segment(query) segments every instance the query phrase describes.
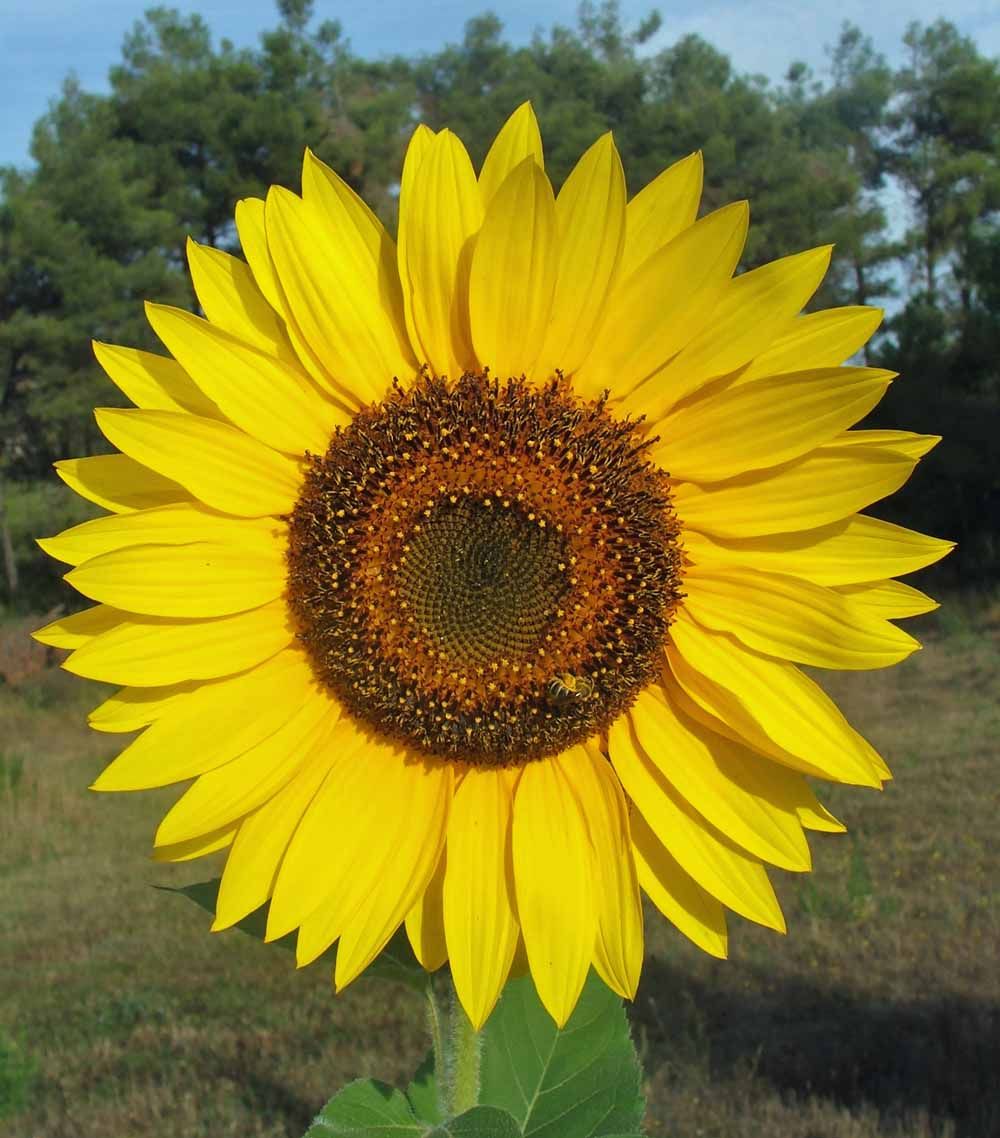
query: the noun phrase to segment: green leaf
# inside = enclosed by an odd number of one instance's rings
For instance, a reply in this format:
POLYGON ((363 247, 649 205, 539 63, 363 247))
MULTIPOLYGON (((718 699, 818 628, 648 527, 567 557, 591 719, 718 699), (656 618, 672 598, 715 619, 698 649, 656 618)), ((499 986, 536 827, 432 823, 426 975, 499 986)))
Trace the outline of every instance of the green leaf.
POLYGON ((383 1083, 372 1080, 359 1080, 348 1085, 326 1104, 307 1131, 305 1138, 416 1138, 426 1134, 426 1127, 416 1119, 405 1096, 399 1091, 383 1083))
POLYGON ((415 1114, 421 1121, 433 1125, 444 1121, 436 1075, 434 1053, 432 1049, 428 1054, 419 1067, 406 1091, 406 1095, 415 1114))
POLYGON ((487 1106, 477 1106, 428 1133, 427 1138, 522 1138, 522 1132, 516 1120, 506 1111, 487 1106))
MULTIPOLYGON (((420 992, 424 992, 429 981, 428 975, 416 959, 404 929, 400 928, 378 956, 366 969, 365 976, 400 982, 420 992)), ((183 894, 214 916, 219 885, 219 878, 178 888, 157 886, 166 892, 183 894)), ((265 938, 267 907, 262 906, 239 922, 234 927, 261 941, 265 938)), ((296 937, 293 932, 271 943, 294 953, 296 937)), ((315 961, 332 967, 336 960, 336 947, 332 946, 315 961)))
POLYGON ((538 999, 530 976, 510 981, 484 1029, 480 1102, 511 1112, 527 1138, 603 1138, 638 1129, 645 1111, 640 1089, 640 1070, 621 1001, 591 972, 575 1011, 565 1027, 559 1030, 538 999))

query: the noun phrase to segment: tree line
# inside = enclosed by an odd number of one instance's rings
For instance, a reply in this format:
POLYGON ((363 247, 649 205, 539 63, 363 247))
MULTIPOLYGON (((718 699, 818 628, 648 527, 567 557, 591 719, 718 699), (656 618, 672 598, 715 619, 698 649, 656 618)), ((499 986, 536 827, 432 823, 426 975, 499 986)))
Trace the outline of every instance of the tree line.
POLYGON ((316 23, 311 0, 279 0, 275 23, 254 48, 215 42, 204 20, 165 8, 151 8, 126 37, 106 95, 87 92, 71 77, 34 128, 29 167, 0 169, 0 520, 6 588, 23 604, 46 603, 56 596, 53 572, 37 560, 29 536, 77 516, 48 473, 53 459, 104 450, 89 409, 121 399, 92 359, 90 338, 157 349, 141 310, 146 297, 194 308, 183 252, 186 237, 234 250, 233 203, 274 183, 297 187, 303 149, 308 144, 393 225, 402 154, 416 121, 457 130, 478 162, 508 112, 530 97, 545 135, 547 168, 558 186, 583 148, 612 128, 633 193, 670 162, 694 150, 705 152, 705 209, 749 197, 753 217, 745 267, 814 245, 836 242, 833 269, 813 305, 878 304, 892 312, 868 351, 869 361, 902 373, 870 423, 945 435, 904 492, 875 512, 962 542, 950 571, 976 582, 1000 569, 1000 352, 1000 67, 946 20, 906 30, 901 65, 892 68, 858 27, 845 25, 820 75, 792 60, 781 83, 737 72, 726 56, 695 35, 653 51, 659 15, 627 27, 614 0, 584 2, 574 27, 555 26, 523 45, 511 44, 494 14, 470 19, 461 40, 430 55, 372 60, 354 54, 336 22, 316 23))

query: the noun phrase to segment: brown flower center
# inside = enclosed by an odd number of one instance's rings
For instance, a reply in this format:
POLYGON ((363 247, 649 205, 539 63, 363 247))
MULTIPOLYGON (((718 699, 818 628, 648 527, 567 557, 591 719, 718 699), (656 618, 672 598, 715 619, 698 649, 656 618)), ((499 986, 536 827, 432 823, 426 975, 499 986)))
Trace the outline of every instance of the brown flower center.
POLYGON ((290 522, 289 595, 302 640, 318 675, 350 712, 377 733, 433 755, 487 765, 511 765, 554 754, 605 730, 655 675, 679 584, 678 524, 671 508, 667 476, 643 458, 646 445, 632 422, 614 420, 602 402, 581 404, 560 381, 536 389, 522 380, 495 381, 484 375, 467 375, 454 384, 426 378, 361 413, 311 465, 290 522))

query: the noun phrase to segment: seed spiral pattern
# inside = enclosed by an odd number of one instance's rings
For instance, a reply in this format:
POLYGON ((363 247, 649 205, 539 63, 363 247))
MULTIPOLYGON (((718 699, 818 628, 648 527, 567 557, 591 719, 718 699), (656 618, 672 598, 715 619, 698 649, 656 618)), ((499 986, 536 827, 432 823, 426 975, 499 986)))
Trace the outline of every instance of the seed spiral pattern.
POLYGON ((644 458, 647 445, 636 422, 614 420, 603 400, 582 404, 560 378, 538 388, 519 378, 501 382, 479 373, 452 383, 427 377, 362 412, 334 436, 324 457, 314 457, 289 523, 289 600, 316 674, 352 714, 379 734, 426 753, 486 765, 514 765, 555 753, 604 731, 656 674, 679 583, 678 523, 671 507, 668 477, 644 458))

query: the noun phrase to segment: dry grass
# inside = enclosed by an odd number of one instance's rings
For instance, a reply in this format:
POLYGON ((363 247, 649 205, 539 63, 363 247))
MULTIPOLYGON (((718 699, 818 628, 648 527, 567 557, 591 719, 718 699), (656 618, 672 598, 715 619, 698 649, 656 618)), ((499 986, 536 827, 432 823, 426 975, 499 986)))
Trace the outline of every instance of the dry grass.
MULTIPOLYGON (((838 676, 832 686, 852 717, 889 756, 897 777, 884 794, 837 789, 825 798, 850 824, 850 835, 815 838, 815 872, 807 877, 777 874, 791 933, 784 939, 734 919, 732 959, 718 963, 692 949, 657 917, 649 921, 649 955, 633 1018, 648 1077, 650 1134, 686 1138, 988 1138, 1000 1134, 1000 1091, 994 1071, 1000 1048, 1000 923, 996 863, 999 613, 953 605, 943 620, 925 622, 926 650, 901 668, 862 676, 838 676)), ((211 936, 203 913, 186 901, 149 888, 209 877, 204 863, 165 868, 143 860, 155 821, 174 793, 106 797, 88 794, 85 787, 114 749, 114 739, 87 733, 82 713, 101 693, 49 670, 14 689, 0 686, 0 1134, 4 1138, 297 1138, 332 1088, 361 1074, 403 1082, 425 1048, 421 1009, 414 996, 366 980, 334 1002, 323 970, 294 971, 289 957, 234 933, 211 936)))

